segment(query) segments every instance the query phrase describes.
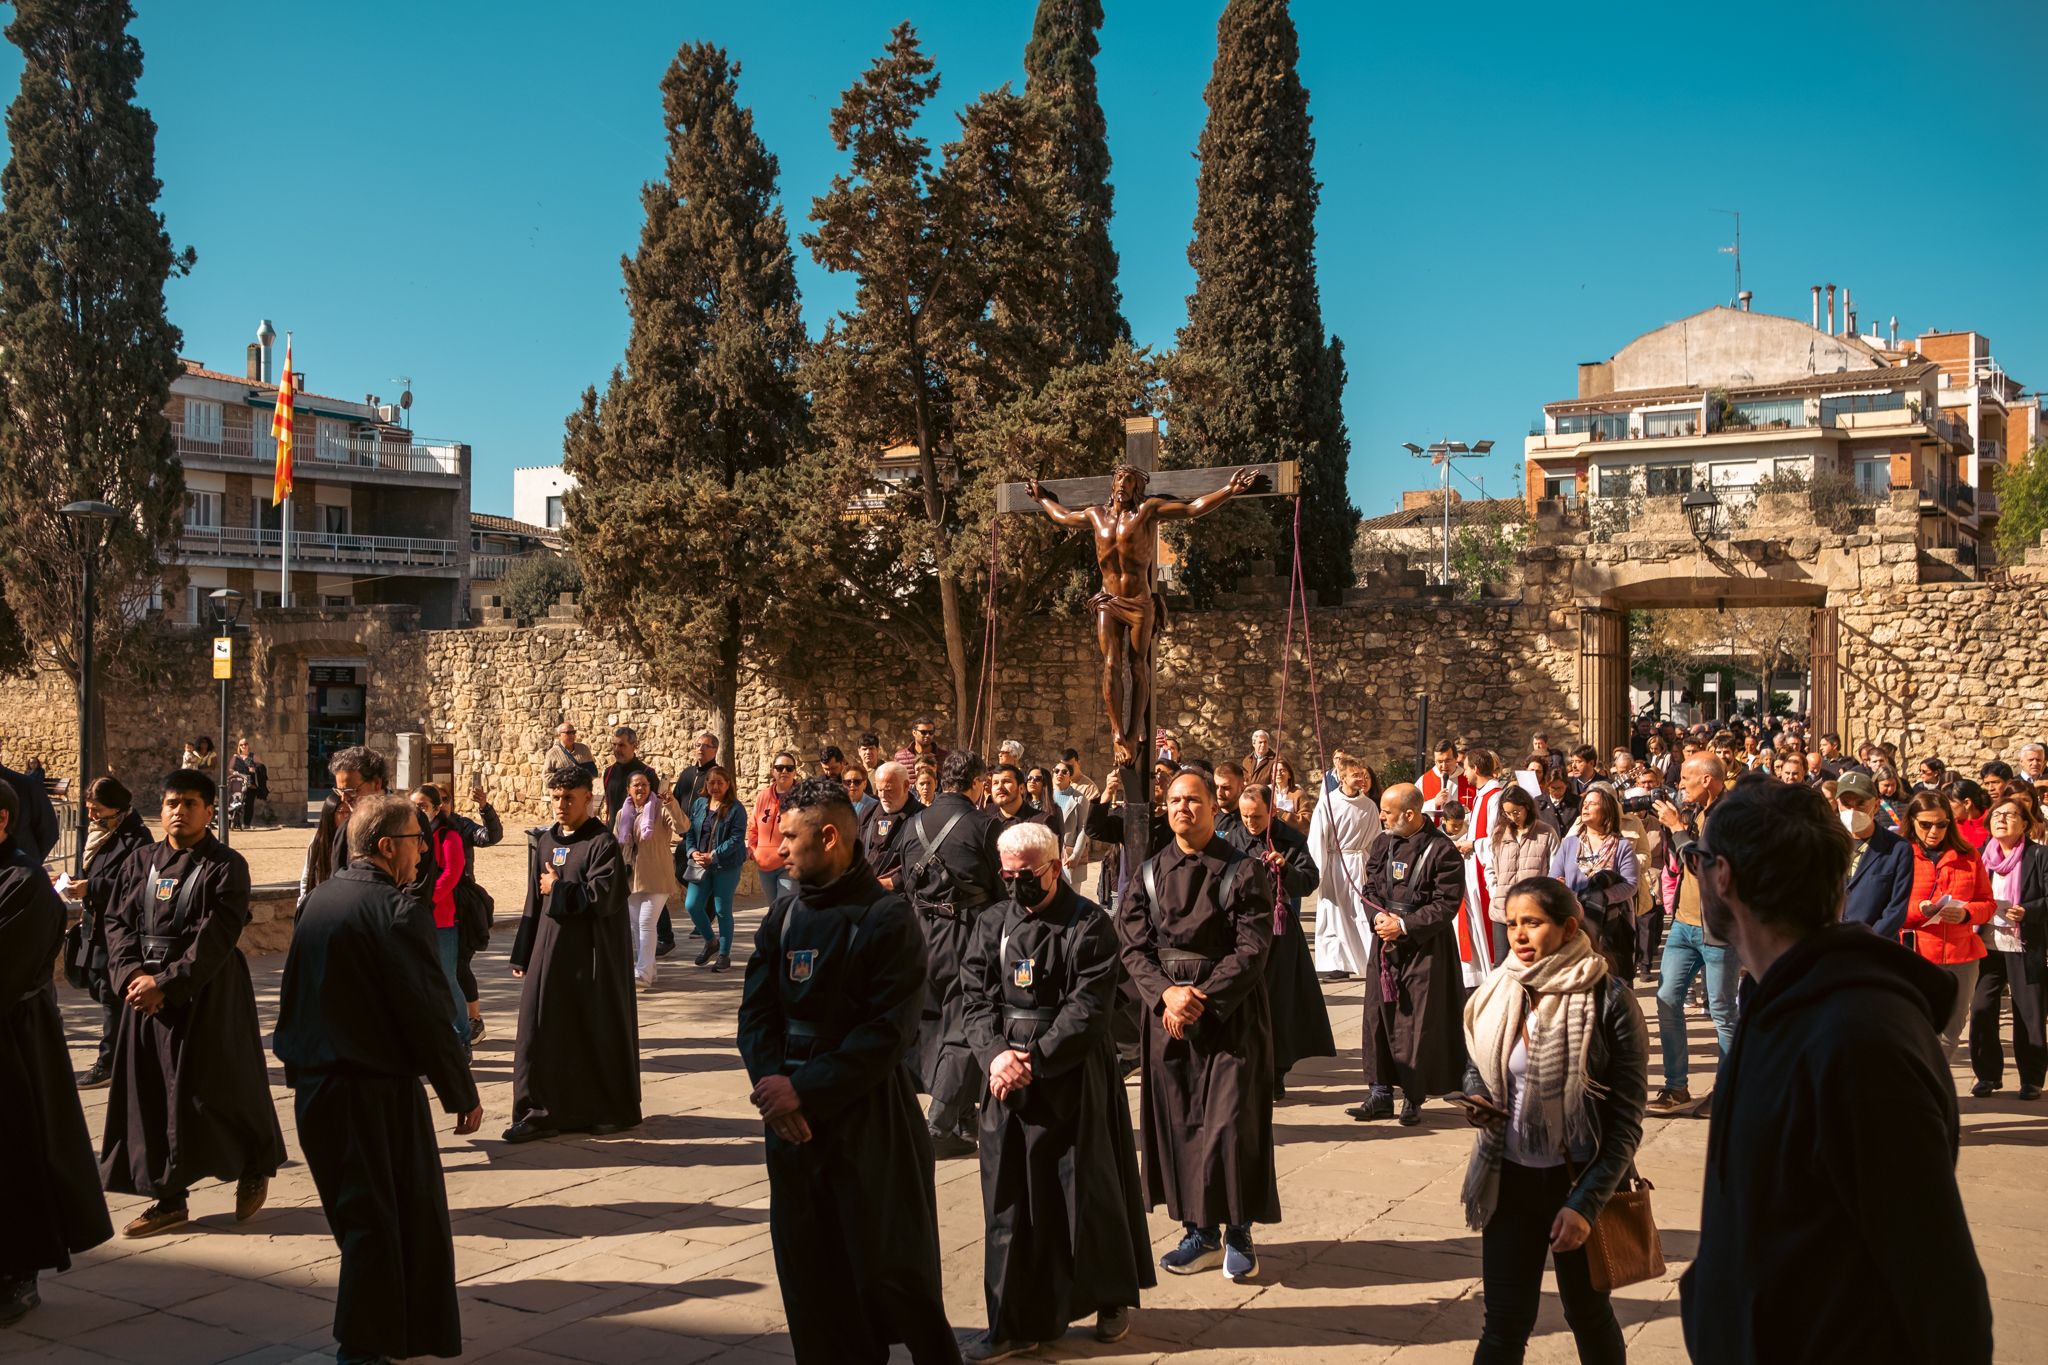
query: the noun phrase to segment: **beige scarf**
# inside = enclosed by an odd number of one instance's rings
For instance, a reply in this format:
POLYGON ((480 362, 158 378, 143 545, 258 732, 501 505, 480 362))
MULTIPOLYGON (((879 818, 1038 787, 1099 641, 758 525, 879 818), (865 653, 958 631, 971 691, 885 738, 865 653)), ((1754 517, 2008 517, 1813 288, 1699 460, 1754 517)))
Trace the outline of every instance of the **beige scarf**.
MULTIPOLYGON (((1522 1147, 1535 1151, 1562 1149, 1591 1138, 1584 1105, 1588 1091, 1599 1089, 1587 1074, 1588 1049, 1595 1030, 1595 989, 1610 969, 1604 956, 1595 951, 1583 927, 1555 952, 1526 965, 1511 953, 1469 997, 1464 1012, 1466 1049, 1490 1097, 1507 1106, 1509 1058, 1533 1011, 1536 1039, 1527 1043, 1527 1071, 1515 1122, 1522 1147)), ((1506 1133, 1481 1129, 1476 1138, 1463 1192, 1469 1228, 1483 1229, 1495 1207, 1506 1133)))

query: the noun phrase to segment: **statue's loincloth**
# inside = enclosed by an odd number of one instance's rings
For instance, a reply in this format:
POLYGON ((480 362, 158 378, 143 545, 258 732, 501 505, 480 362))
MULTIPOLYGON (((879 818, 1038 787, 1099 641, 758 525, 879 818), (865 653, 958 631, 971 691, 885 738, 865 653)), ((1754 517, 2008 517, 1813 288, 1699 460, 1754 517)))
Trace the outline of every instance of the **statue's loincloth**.
POLYGON ((1146 625, 1148 615, 1154 629, 1164 629, 1167 624, 1167 607, 1163 593, 1155 591, 1146 595, 1122 596, 1099 590, 1089 600, 1089 606, 1099 613, 1105 612, 1115 619, 1133 628, 1146 625))

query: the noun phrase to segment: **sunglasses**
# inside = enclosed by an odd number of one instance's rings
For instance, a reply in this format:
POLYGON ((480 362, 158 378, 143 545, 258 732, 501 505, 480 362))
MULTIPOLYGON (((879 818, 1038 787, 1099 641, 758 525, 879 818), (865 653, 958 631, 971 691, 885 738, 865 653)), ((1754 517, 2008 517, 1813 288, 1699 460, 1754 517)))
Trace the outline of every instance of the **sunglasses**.
POLYGON ((1681 849, 1681 859, 1689 873, 1697 876, 1706 864, 1719 860, 1722 856, 1709 848, 1704 841, 1697 840, 1681 849))
POLYGON ((843 779, 843 785, 852 788, 857 788, 866 786, 866 779, 862 778, 849 776, 843 779))
POLYGON ((920 729, 912 732, 914 736, 920 738, 931 738, 936 733, 932 730, 928 729, 920 729))
POLYGON ((1949 828, 1951 822, 1945 819, 1925 820, 1916 818, 1913 823, 1916 829, 1931 832, 1949 828))
POLYGON ((777 763, 772 765, 772 771, 779 772, 792 772, 796 771, 795 765, 791 764, 777 763))

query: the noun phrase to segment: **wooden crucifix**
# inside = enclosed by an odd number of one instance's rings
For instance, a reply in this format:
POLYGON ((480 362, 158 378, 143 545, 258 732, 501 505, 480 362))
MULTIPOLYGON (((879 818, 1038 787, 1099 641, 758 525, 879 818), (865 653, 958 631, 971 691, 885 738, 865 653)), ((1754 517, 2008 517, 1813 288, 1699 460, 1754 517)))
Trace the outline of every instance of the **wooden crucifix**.
POLYGON ((1122 874, 1127 878, 1149 856, 1150 760, 1154 733, 1154 673, 1157 632, 1164 624, 1164 604, 1157 586, 1160 523, 1199 517, 1237 496, 1294 496, 1297 492, 1298 465, 1292 461, 1235 467, 1156 471, 1158 424, 1154 417, 1125 418, 1126 458, 1109 476, 1005 483, 998 492, 998 514, 1039 510, 1064 527, 1091 530, 1103 584, 1091 601, 1102 662, 1102 689, 1124 801, 1122 874))

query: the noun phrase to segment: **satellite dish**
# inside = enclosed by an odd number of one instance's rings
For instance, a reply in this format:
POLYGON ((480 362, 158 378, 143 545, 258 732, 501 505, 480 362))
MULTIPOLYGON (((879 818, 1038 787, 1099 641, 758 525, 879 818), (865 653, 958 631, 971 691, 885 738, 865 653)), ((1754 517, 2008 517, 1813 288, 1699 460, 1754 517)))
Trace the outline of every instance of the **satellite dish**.
POLYGON ((401 409, 409 409, 413 403, 413 395, 409 388, 402 392, 399 401, 399 405, 401 409))

